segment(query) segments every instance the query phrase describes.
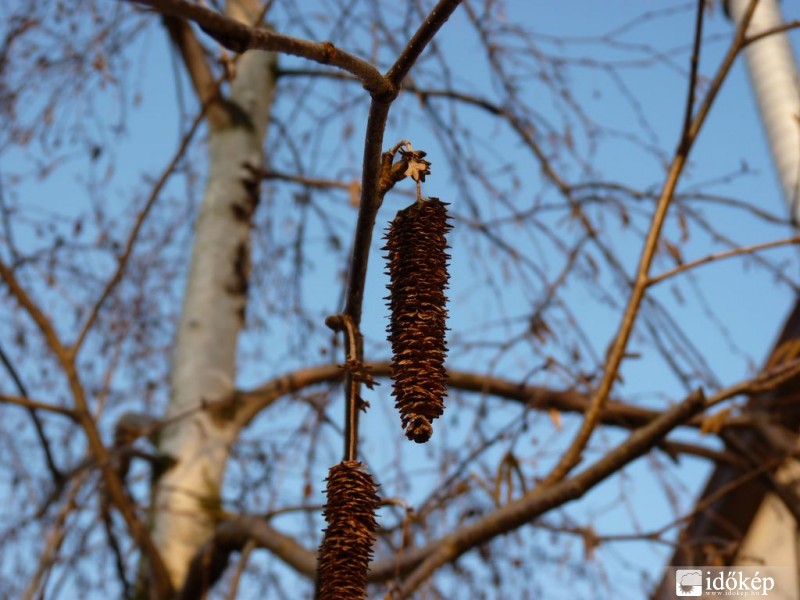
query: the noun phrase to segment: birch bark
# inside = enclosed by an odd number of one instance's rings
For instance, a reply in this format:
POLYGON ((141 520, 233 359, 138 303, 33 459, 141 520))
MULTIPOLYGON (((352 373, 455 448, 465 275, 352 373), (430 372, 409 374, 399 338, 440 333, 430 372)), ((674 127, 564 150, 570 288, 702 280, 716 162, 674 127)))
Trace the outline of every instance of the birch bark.
MULTIPOLYGON (((258 188, 251 169, 263 166, 263 146, 275 84, 276 59, 273 53, 251 51, 241 56, 237 64, 237 75, 224 102, 231 117, 229 125, 211 130, 209 142, 210 171, 205 194, 196 223, 195 237, 174 354, 167 419, 185 414, 205 402, 223 399, 232 393, 236 370, 236 352, 238 336, 244 325, 250 257, 250 235, 253 214, 258 198, 258 188)), ((219 504, 220 490, 230 447, 238 435, 241 424, 212 416, 209 412, 200 410, 178 420, 161 433, 158 449, 177 462, 158 481, 154 502, 153 535, 174 585, 178 590, 184 581, 189 561, 198 549, 210 536, 219 504)))

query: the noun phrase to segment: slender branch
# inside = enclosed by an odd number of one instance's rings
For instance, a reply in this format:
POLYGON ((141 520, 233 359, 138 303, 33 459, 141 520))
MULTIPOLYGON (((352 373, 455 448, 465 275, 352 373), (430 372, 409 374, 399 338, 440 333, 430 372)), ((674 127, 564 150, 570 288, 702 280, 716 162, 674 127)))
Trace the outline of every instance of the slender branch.
POLYGON ((211 130, 218 130, 229 124, 231 120, 228 112, 225 108, 220 89, 220 84, 214 76, 206 58, 204 50, 188 23, 182 19, 172 16, 164 15, 163 22, 173 43, 179 51, 201 105, 206 107, 206 116, 211 130))
POLYGON ((171 596, 172 586, 160 555, 147 529, 138 517, 121 481, 112 467, 108 451, 102 441, 97 425, 90 412, 84 389, 77 372, 74 360, 74 346, 70 350, 63 345, 52 323, 21 285, 12 270, 0 259, 0 275, 8 287, 11 293, 34 321, 49 347, 57 359, 67 380, 75 405, 75 415, 86 436, 90 451, 100 468, 110 498, 122 516, 131 535, 148 559, 153 572, 158 598, 165 599, 171 596))
MULTIPOLYGON (((689 143, 688 133, 691 125, 694 103, 695 105, 695 92, 697 85, 697 76, 702 38, 702 34, 706 4, 706 0, 697 0, 696 17, 694 32, 693 48, 690 61, 690 66, 689 87, 687 95, 683 126, 681 136, 681 144, 685 144, 689 143)), ((678 153, 688 153, 688 148, 679 148, 678 153)))
POLYGON ((245 545, 243 549, 235 572, 231 581, 229 590, 227 596, 226 595, 227 600, 235 600, 239 597, 238 592, 240 581, 248 561, 252 552, 255 548, 255 543, 250 539, 245 545))
POLYGON ((795 29, 800 28, 800 20, 795 19, 784 23, 778 26, 765 30, 759 32, 759 33, 749 36, 744 40, 743 44, 745 47, 759 40, 769 36, 789 31, 795 29))
POLYGON ((396 87, 400 86, 413 65, 414 65, 425 48, 459 5, 462 0, 440 0, 417 31, 401 54, 386 74, 386 78, 396 87))
POLYGON ((302 57, 318 63, 331 65, 355 75, 373 96, 391 97, 395 95, 391 85, 372 64, 335 46, 330 42, 313 42, 277 33, 261 28, 251 27, 215 11, 185 0, 130 0, 136 3, 152 7, 160 13, 190 20, 196 23, 208 34, 228 49, 240 53, 253 49, 273 51, 302 57))
MULTIPOLYGON (((753 379, 740 382, 720 390, 706 399, 699 389, 647 424, 636 430, 623 442, 585 469, 570 478, 561 480, 548 487, 539 486, 527 494, 447 536, 414 550, 414 555, 419 565, 404 584, 396 600, 409 597, 436 569, 498 536, 513 530, 531 521, 545 512, 581 496, 598 484, 659 444, 670 431, 712 407, 737 396, 755 394, 774 389, 788 378, 797 376, 800 371, 800 361, 793 361, 788 367, 770 370, 753 379)), ((383 574, 376 564, 373 575, 379 578, 383 574)), ((395 565, 380 564, 380 568, 394 569, 395 565)))
POLYGON ((360 383, 363 379, 364 367, 359 357, 363 356, 363 341, 360 333, 349 315, 339 315, 326 318, 326 323, 332 330, 344 332, 346 361, 344 366, 345 388, 345 413, 343 461, 357 461, 358 432, 359 412, 363 406, 363 402, 359 394, 360 383))
POLYGON ((300 184, 310 188, 325 189, 334 188, 332 189, 351 190, 354 186, 357 188, 361 185, 357 180, 346 181, 340 180, 316 178, 308 177, 300 175, 286 173, 271 168, 258 171, 258 176, 268 180, 280 180, 300 184))
POLYGON ((195 118, 187 133, 186 133, 169 163, 163 171, 153 187, 143 208, 139 213, 129 235, 124 251, 118 258, 118 266, 112 277, 108 280, 102 292, 92 308, 75 341, 68 350, 71 359, 77 355, 87 335, 98 316, 102 307, 113 291, 122 280, 140 232, 146 219, 164 187, 187 150, 203 119, 206 110, 201 110, 195 118))
POLYGON ((437 541, 430 554, 411 574, 403 584, 395 598, 397 600, 408 598, 441 566, 456 559, 469 550, 487 542, 497 536, 513 530, 529 522, 545 512, 583 495, 590 489, 624 466, 645 453, 678 424, 705 409, 703 393, 698 391, 663 414, 660 418, 632 433, 629 438, 585 470, 569 479, 560 481, 549 487, 538 487, 521 498, 511 502, 473 523, 463 526, 453 533, 437 541))
MULTIPOLYGON (((451 389, 484 394, 517 402, 536 410, 548 410, 553 409, 565 412, 582 414, 589 406, 589 397, 573 389, 560 390, 539 386, 532 386, 490 375, 452 369, 448 369, 448 384, 451 389)), ((250 422, 257 414, 282 397, 310 386, 341 381, 344 376, 343 370, 335 364, 327 364, 298 370, 275 378, 254 389, 237 391, 232 399, 219 407, 209 406, 213 410, 223 410, 231 404, 235 407, 237 420, 243 426, 250 422)), ((602 419, 604 423, 627 428, 638 427, 659 416, 660 412, 610 400, 605 407, 602 419)), ((389 361, 364 364, 364 368, 374 377, 389 377, 391 366, 389 361)), ((693 426, 700 427, 699 419, 693 426)))
MULTIPOLYGON (((540 386, 524 384, 492 375, 454 369, 447 369, 449 389, 478 393, 519 403, 529 409, 544 411, 555 410, 566 413, 584 414, 590 406, 591 397, 573 389, 562 390, 540 386)), ((342 381, 345 375, 343 370, 334 363, 299 370, 279 376, 252 390, 237 390, 231 399, 207 406, 209 410, 227 411, 234 407, 238 424, 243 427, 262 411, 280 398, 311 386, 342 381)), ((609 399, 601 412, 600 420, 603 424, 628 429, 634 429, 645 425, 660 417, 663 412, 609 399)), ((794 361, 764 373, 750 384, 772 387, 800 373, 800 362, 794 361)), ((390 377, 391 362, 365 363, 364 368, 372 376, 378 378, 390 377)), ((748 427, 752 424, 750 420, 740 417, 728 417, 725 421, 725 426, 738 427, 748 427)), ((703 417, 699 416, 684 423, 687 427, 698 428, 703 427, 703 417)))
POLYGON ((351 317, 355 326, 360 327, 364 291, 369 255, 376 216, 381 204, 379 193, 380 160, 382 152, 383 138, 389 111, 390 104, 373 99, 370 105, 364 150, 360 208, 357 221, 350 268, 347 299, 344 313, 351 317))
MULTIPOLYGON (((63 474, 56 464, 52 452, 49 441, 45 434, 43 425, 36 411, 42 407, 29 404, 25 404, 34 425, 35 430, 45 456, 45 460, 53 480, 58 484, 63 478, 63 474)), ((29 396, 27 389, 17 371, 0 345, 0 362, 2 362, 12 379, 21 397, 20 400, 27 400, 29 396)))
POLYGON ((27 586, 22 598, 26 600, 31 600, 44 597, 42 587, 48 573, 56 561, 66 535, 66 521, 71 512, 77 507, 76 498, 86 479, 86 473, 84 472, 71 481, 66 501, 58 512, 52 525, 45 539, 45 545, 40 555, 38 566, 27 586))
POLYGON ((44 402, 33 400, 27 397, 17 396, 0 393, 0 403, 7 403, 25 407, 31 410, 40 410, 55 413, 69 418, 74 421, 79 420, 74 410, 44 402))
POLYGON ((743 247, 737 248, 708 255, 702 258, 678 266, 655 276, 649 278, 648 285, 653 286, 665 280, 681 273, 698 267, 704 265, 724 259, 742 255, 751 254, 763 250, 778 247, 790 245, 800 244, 800 236, 799 236, 743 247))
MULTIPOLYGON (((695 117, 683 132, 656 206, 643 248, 630 296, 617 333, 608 353, 607 363, 601 380, 592 397, 592 401, 581 426, 573 441, 551 472, 543 481, 542 486, 551 485, 562 479, 580 462, 583 451, 587 445, 616 379, 635 323, 649 283, 649 271, 657 249, 662 229, 679 180, 694 142, 722 85, 736 57, 741 50, 745 32, 757 0, 752 0, 727 53, 695 117)), ((689 81, 689 95, 694 94, 695 81, 689 81)), ((694 54, 699 52, 699 39, 696 34, 694 54)), ((691 110, 692 101, 687 103, 687 110, 691 110)), ((700 28, 703 19, 698 19, 700 28)))

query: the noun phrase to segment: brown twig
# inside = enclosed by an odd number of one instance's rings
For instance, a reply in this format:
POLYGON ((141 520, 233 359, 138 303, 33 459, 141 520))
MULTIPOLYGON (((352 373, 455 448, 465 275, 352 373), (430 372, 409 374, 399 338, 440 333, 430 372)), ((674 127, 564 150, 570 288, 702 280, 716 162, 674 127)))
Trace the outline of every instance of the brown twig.
POLYGON ((195 35, 193 30, 185 20, 164 14, 163 21, 173 43, 180 53, 196 94, 201 104, 206 107, 205 115, 211 131, 218 130, 228 125, 231 121, 230 114, 226 109, 220 89, 220 83, 214 76, 206 58, 204 49, 195 35))
POLYGON ((50 349, 58 361, 65 375, 75 406, 76 419, 85 433, 90 451, 100 468, 109 496, 125 522, 131 535, 147 558, 153 571, 155 584, 159 598, 168 598, 172 592, 172 586, 160 555, 147 529, 138 517, 121 481, 112 467, 109 453, 103 442, 96 423, 90 413, 87 399, 75 365, 75 345, 70 348, 63 345, 52 323, 21 285, 13 271, 0 259, 0 277, 4 280, 12 295, 34 321, 50 349))
MULTIPOLYGON (((56 464, 53 455, 51 448, 50 443, 45 434, 43 425, 36 411, 42 406, 34 406, 26 401, 25 405, 33 422, 35 430, 45 456, 45 460, 53 480, 57 485, 63 478, 63 474, 56 464)), ((12 379, 21 397, 18 400, 28 401, 29 394, 19 374, 1 346, 0 347, 0 362, 2 362, 12 379)))
POLYGON ((765 30, 761 31, 758 33, 747 37, 742 45, 747 46, 759 40, 769 36, 790 31, 794 29, 800 28, 800 20, 795 19, 784 23, 778 26, 765 30))
POLYGON ((711 254, 699 259, 683 264, 655 276, 650 277, 648 281, 648 286, 653 286, 667 279, 679 274, 713 262, 737 256, 752 254, 759 251, 783 246, 800 244, 800 237, 799 236, 738 248, 711 254))
POLYGON ((38 566, 27 586, 23 596, 23 600, 32 600, 43 596, 42 585, 49 571, 55 563, 59 552, 66 536, 66 521, 71 512, 76 509, 76 498, 88 475, 84 472, 79 474, 72 480, 66 500, 56 516, 54 521, 45 539, 45 546, 40 555, 38 566))
POLYGON ((72 409, 44 402, 31 399, 27 397, 4 394, 0 394, 0 402, 18 405, 33 410, 40 410, 57 414, 67 417, 72 420, 77 422, 78 418, 75 411, 72 409))
MULTIPOLYGON (((684 129, 656 206, 642 251, 632 289, 620 325, 609 350, 606 364, 601 381, 593 394, 592 401, 579 430, 571 443, 549 475, 543 480, 542 485, 549 486, 562 479, 579 463, 615 381, 626 352, 627 345, 648 287, 648 274, 657 249, 662 229, 679 180, 688 159, 688 155, 698 134, 723 83, 741 49, 747 25, 755 8, 756 1, 752 0, 747 12, 744 16, 729 49, 724 58, 694 119, 684 120, 684 129)), ((698 0, 698 24, 696 28, 693 55, 699 55, 700 39, 696 30, 701 26, 704 1, 698 0)), ((691 111, 695 82, 690 80, 687 111, 691 111)))
POLYGON ((344 366, 345 388, 345 412, 343 461, 357 461, 358 433, 359 414, 364 401, 359 396, 361 377, 355 371, 364 369, 359 357, 363 355, 363 341, 360 333, 349 315, 340 315, 326 319, 326 323, 332 330, 344 332, 346 361, 344 366))
MULTIPOLYGON (((590 408, 591 397, 573 389, 559 389, 524 384, 492 375, 448 368, 448 384, 451 389, 481 394, 518 403, 530 409, 544 411, 555 410, 566 413, 583 414, 590 408)), ((236 391, 232 399, 209 405, 204 408, 214 411, 230 410, 233 405, 238 423, 243 427, 255 416, 282 397, 316 385, 341 381, 344 376, 343 370, 335 364, 326 364, 302 369, 279 376, 254 389, 236 391)), ((609 399, 601 412, 600 421, 605 425, 631 429, 641 427, 660 417, 663 412, 609 399)), ((770 389, 800 373, 800 361, 791 361, 771 369, 748 381, 746 387, 736 393, 743 393, 751 388, 770 389)), ((378 378, 390 377, 390 361, 369 363, 363 365, 372 376, 378 378)), ((733 427, 748 427, 753 424, 747 417, 729 416, 724 423, 733 427)), ((694 428, 702 427, 703 418, 697 417, 682 424, 694 428)), ((159 422, 158 428, 164 427, 164 422, 159 422)), ((721 396, 721 402, 730 396, 721 396)))
POLYGON ((93 324, 99 315, 101 308, 122 279, 140 232, 146 219, 164 187, 187 150, 190 143, 202 122, 205 111, 201 110, 195 118, 188 131, 184 136, 169 163, 163 171, 154 185, 143 208, 140 212, 128 237, 125 248, 122 253, 117 259, 118 265, 113 275, 107 282, 102 292, 90 311, 74 342, 67 350, 72 361, 76 356, 93 324))
POLYGON ((215 11, 185 0, 131 0, 137 3, 152 7, 160 13, 190 20, 196 23, 208 34, 226 48, 239 53, 254 49, 280 52, 302 57, 323 64, 328 64, 353 74, 373 96, 392 97, 394 93, 386 79, 372 64, 335 46, 329 42, 313 42, 277 33, 261 28, 251 27, 215 11))

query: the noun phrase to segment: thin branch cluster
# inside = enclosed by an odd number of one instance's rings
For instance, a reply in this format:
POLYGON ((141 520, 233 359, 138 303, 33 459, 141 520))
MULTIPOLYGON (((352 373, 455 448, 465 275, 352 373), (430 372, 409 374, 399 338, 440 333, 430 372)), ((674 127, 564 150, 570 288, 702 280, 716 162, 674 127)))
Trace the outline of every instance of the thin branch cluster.
POLYGON ((449 277, 446 233, 453 227, 448 223, 447 205, 436 198, 430 198, 399 211, 387 230, 386 241, 390 293, 388 297, 391 315, 388 331, 393 353, 392 364, 393 392, 407 438, 419 443, 427 442, 433 433, 431 422, 443 414, 447 377, 444 364, 447 350, 445 338, 447 312, 445 291, 449 277))
POLYGON ((372 548, 377 528, 375 513, 380 504, 375 481, 359 461, 345 461, 331 467, 327 480, 327 501, 324 512, 327 525, 319 555, 319 600, 359 600, 365 598, 368 566, 373 554, 372 548))

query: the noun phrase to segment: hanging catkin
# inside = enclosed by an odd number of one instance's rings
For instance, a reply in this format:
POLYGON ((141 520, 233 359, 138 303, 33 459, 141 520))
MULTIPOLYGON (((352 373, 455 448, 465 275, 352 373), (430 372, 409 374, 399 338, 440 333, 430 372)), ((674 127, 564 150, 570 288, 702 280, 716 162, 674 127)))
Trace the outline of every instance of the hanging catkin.
POLYGON ((361 462, 355 461, 345 461, 331 467, 327 479, 327 502, 323 513, 327 523, 319 554, 319 600, 362 600, 366 595, 367 574, 377 527, 375 512, 380 504, 376 484, 361 462))
POLYGON ((390 295, 388 297, 391 314, 388 338, 392 346, 392 364, 393 394, 400 412, 402 425, 408 438, 419 443, 428 442, 432 433, 431 422, 443 413, 447 377, 444 365, 446 353, 445 333, 447 312, 445 291, 449 277, 447 269, 448 260, 446 234, 452 227, 448 222, 447 205, 435 197, 416 203, 398 212, 388 229, 386 239, 390 295))

